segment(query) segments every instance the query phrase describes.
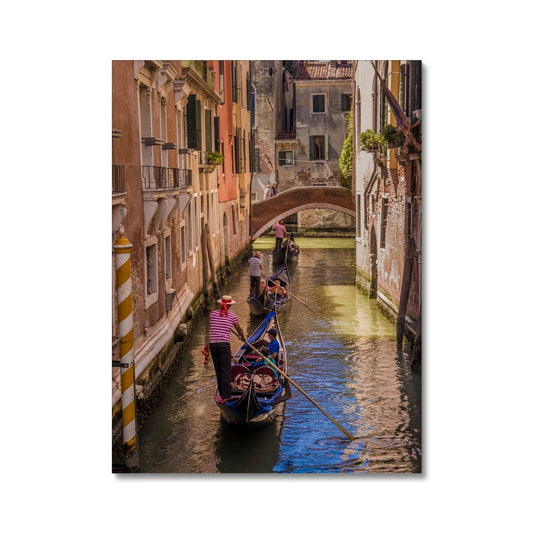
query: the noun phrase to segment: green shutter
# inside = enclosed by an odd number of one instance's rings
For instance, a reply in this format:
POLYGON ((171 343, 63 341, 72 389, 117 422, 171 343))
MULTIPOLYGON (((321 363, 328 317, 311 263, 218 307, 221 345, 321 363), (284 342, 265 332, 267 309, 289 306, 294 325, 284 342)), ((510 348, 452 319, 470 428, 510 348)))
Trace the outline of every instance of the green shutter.
POLYGON ((314 136, 309 136, 309 160, 314 160, 314 136))
POLYGON ((188 96, 186 111, 187 109, 187 144, 188 148, 195 149, 197 148, 196 139, 196 99, 194 93, 188 96))
POLYGON ((208 153, 209 152, 213 151, 212 141, 212 137, 211 114, 212 116, 211 110, 205 110, 205 142, 206 140, 205 149, 208 153))
POLYGON ((215 150, 220 151, 220 121, 219 117, 214 117, 214 136, 215 150))
POLYGON ((325 134, 324 139, 324 146, 325 150, 324 159, 327 160, 328 160, 328 145, 329 147, 328 140, 328 136, 329 135, 325 134))
POLYGON ((202 141, 201 118, 201 104, 200 100, 196 100, 196 114, 195 112, 196 120, 196 148, 197 150, 201 150, 202 145, 202 141))

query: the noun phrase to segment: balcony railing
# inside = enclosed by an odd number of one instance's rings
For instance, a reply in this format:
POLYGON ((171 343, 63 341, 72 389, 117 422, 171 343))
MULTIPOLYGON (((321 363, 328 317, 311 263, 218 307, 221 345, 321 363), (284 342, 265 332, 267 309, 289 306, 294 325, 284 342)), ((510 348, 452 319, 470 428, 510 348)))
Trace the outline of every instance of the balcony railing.
POLYGON ((125 192, 125 165, 118 165, 112 164, 112 193, 120 193, 125 192))
POLYGON ((192 184, 192 171, 188 169, 182 169, 153 166, 142 166, 142 184, 144 190, 155 189, 172 189, 182 187, 190 187, 192 184))

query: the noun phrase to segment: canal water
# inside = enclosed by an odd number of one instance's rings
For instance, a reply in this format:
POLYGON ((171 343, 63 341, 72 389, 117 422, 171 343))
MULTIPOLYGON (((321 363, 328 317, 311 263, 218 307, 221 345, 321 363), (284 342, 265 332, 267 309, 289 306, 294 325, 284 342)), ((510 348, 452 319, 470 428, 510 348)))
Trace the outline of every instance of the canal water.
MULTIPOLYGON (((355 254, 353 239, 298 239, 302 252, 291 270, 292 292, 302 303, 293 298, 288 309, 280 315, 280 326, 286 345, 290 377, 343 428, 356 439, 351 440, 311 402, 294 387, 283 411, 272 424, 254 433, 241 433, 226 425, 213 401, 216 380, 212 361, 205 365, 201 350, 208 341, 209 327, 207 316, 198 323, 186 352, 177 364, 161 402, 140 431, 138 440, 140 471, 146 473, 302 473, 322 474, 421 473, 421 375, 411 371, 408 357, 396 355, 395 326, 378 311, 375 300, 370 299, 354 286, 355 254)), ((248 269, 245 264, 223 290, 232 295, 237 304, 232 307, 246 333, 251 333, 262 320, 250 314, 246 301, 249 291, 248 269)), ((273 272, 270 254, 274 239, 263 238, 254 242, 254 248, 262 250, 264 271, 267 275, 273 272)), ((236 349, 240 342, 232 338, 232 350, 236 349)))

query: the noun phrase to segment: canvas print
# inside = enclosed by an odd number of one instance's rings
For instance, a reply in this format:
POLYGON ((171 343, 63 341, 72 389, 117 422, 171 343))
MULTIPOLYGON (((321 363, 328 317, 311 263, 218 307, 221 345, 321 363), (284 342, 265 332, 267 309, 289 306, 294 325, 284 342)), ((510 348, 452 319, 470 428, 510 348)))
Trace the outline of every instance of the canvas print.
POLYGON ((112 65, 112 473, 233 474, 421 474, 422 466, 422 64, 417 60, 166 60, 113 60, 112 65))

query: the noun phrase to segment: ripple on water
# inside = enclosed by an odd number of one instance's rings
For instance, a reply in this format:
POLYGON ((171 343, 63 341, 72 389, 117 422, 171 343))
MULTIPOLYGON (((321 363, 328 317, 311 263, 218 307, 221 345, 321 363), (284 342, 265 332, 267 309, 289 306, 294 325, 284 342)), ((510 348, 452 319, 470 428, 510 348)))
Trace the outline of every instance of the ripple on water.
MULTIPOLYGON (((284 405, 284 414, 267 427, 252 434, 238 432, 222 423, 219 412, 213 401, 215 375, 212 363, 205 366, 200 351, 208 340, 208 318, 203 318, 195 326, 190 346, 177 363, 175 372, 162 401, 139 434, 141 472, 301 473, 395 473, 420 471, 421 451, 420 380, 414 378, 406 361, 396 356, 395 326, 378 311, 375 302, 356 289, 353 277, 355 261, 354 249, 326 249, 334 240, 320 239, 317 248, 307 248, 319 265, 303 253, 291 271, 293 291, 308 307, 293 299, 287 312, 279 317, 288 356, 290 377, 343 428, 356 438, 351 440, 305 396, 292 386, 292 398, 284 405)), ((249 287, 248 273, 244 270, 222 289, 238 300, 234 309, 244 330, 250 332, 261 322, 250 314, 246 303, 249 287)), ((263 253, 264 272, 273 272, 270 254, 263 253)))

